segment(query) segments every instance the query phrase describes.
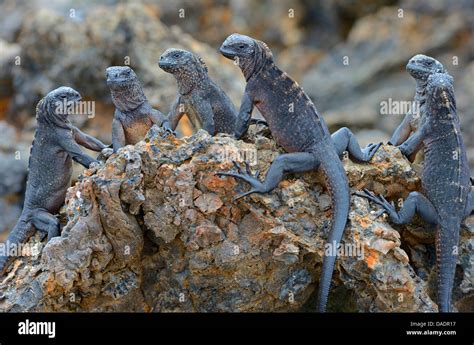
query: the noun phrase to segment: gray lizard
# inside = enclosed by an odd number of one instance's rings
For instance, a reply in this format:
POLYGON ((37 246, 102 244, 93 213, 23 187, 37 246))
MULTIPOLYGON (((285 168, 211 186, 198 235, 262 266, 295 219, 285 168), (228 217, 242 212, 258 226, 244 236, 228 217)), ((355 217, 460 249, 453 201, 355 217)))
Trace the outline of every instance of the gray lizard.
MULTIPOLYGON (((403 120, 394 132, 388 143, 392 145, 398 146, 407 140, 409 136, 416 132, 419 127, 424 121, 426 109, 425 105, 427 81, 430 75, 437 73, 444 73, 446 72, 442 64, 434 58, 421 54, 417 54, 411 58, 407 64, 406 69, 416 82, 416 89, 414 98, 411 109, 405 116, 403 120)), ((405 155, 407 153, 402 151, 405 155)))
POLYGON ((111 91, 112 100, 116 108, 112 125, 112 144, 115 152, 121 147, 129 144, 133 145, 143 139, 154 123, 172 132, 164 115, 158 110, 152 108, 147 99, 144 93, 140 83, 134 71, 129 66, 111 66, 106 69, 107 84, 111 91))
POLYGON ((471 184, 465 148, 461 134, 459 118, 457 117, 452 77, 445 73, 435 73, 429 77, 426 84, 425 99, 425 118, 416 132, 403 143, 405 152, 410 155, 416 153, 423 145, 424 149, 424 161, 422 177, 422 193, 411 192, 399 211, 382 196, 377 197, 371 192, 367 190, 359 195, 373 201, 384 209, 395 224, 405 224, 410 223, 415 213, 419 214, 427 223, 434 225, 437 230, 436 246, 437 250, 438 284, 438 303, 440 312, 451 312, 451 299, 456 265, 460 226, 462 220, 471 214, 473 210, 474 193, 471 184))
MULTIPOLYGON (((60 229, 59 221, 54 215, 64 203, 66 191, 70 184, 72 172, 72 159, 87 168, 96 160, 83 153, 79 145, 95 151, 100 151, 106 147, 102 142, 84 133, 70 123, 68 119, 68 108, 60 105, 72 105, 81 100, 80 94, 72 88, 66 87, 59 87, 46 95, 38 104, 36 110, 37 127, 31 149, 29 161, 29 170, 26 187, 25 201, 21 215, 16 225, 10 233, 6 242, 6 248, 12 248, 26 242, 34 234, 35 230, 45 232, 49 239, 59 235, 60 229)), ((4 274, 12 260, 12 256, 5 255, 0 257, 0 275, 4 274)))
MULTIPOLYGON (((333 217, 328 244, 338 246, 341 240, 347 219, 350 203, 350 194, 347 177, 339 157, 348 149, 350 155, 360 161, 369 161, 381 144, 371 145, 362 151, 350 130, 341 130, 331 136, 323 118, 318 113, 313 103, 299 85, 275 65, 271 51, 265 43, 240 34, 233 34, 225 40, 220 49, 223 56, 237 61, 247 81, 247 83, 239 117, 243 119, 250 118, 254 104, 266 120, 273 136, 287 153, 279 155, 273 162, 263 182, 251 174, 247 165, 247 172, 239 168, 239 173, 220 172, 216 174, 239 178, 250 184, 252 188, 248 192, 241 194, 238 198, 254 193, 266 193, 278 186, 285 173, 299 173, 319 169, 325 173, 328 188, 332 197, 333 217)), ((325 312, 336 255, 331 255, 324 258, 319 289, 319 310, 325 312)))
POLYGON ((226 133, 234 135, 235 138, 240 138, 246 131, 236 131, 237 128, 242 129, 248 127, 248 124, 239 125, 239 120, 261 123, 266 122, 255 119, 240 119, 236 110, 232 102, 224 91, 209 77, 207 67, 201 58, 186 50, 170 48, 165 51, 161 56, 159 60, 159 67, 166 72, 173 74, 178 84, 178 95, 171 107, 168 117, 170 125, 173 130, 177 127, 179 121, 184 114, 186 114, 194 128, 203 128, 212 135, 219 133, 226 133))

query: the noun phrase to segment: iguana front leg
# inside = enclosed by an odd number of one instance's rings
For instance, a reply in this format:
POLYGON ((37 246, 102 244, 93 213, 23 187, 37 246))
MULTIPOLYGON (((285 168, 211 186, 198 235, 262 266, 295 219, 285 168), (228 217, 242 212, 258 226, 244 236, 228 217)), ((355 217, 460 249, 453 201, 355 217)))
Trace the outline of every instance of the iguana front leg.
POLYGON ((210 135, 214 135, 216 130, 215 129, 214 114, 211 106, 209 102, 205 101, 200 101, 202 102, 197 102, 195 106, 200 118, 202 122, 202 128, 207 131, 210 135))
POLYGON ((253 109, 254 105, 253 101, 247 92, 245 92, 242 98, 240 109, 236 121, 235 125, 234 134, 235 138, 238 139, 242 137, 247 131, 251 121, 251 116, 253 109))
POLYGON ((280 154, 272 163, 263 182, 258 179, 258 172, 256 175, 252 175, 248 166, 245 172, 238 166, 238 173, 220 172, 216 173, 216 175, 223 176, 230 176, 241 179, 250 184, 252 188, 247 192, 239 195, 234 199, 237 199, 253 193, 266 193, 276 188, 283 178, 286 173, 297 173, 311 171, 317 169, 321 162, 314 156, 316 155, 306 152, 297 152, 297 153, 280 154))
POLYGON ((406 141, 412 131, 411 120, 412 120, 412 116, 411 112, 410 112, 406 114, 404 118, 400 124, 396 129, 392 135, 392 136, 388 142, 389 145, 398 146, 402 144, 402 143, 406 141))
POLYGON ((114 152, 117 152, 119 148, 125 146, 126 142, 125 133, 124 129, 121 123, 118 119, 114 118, 112 124, 112 144, 114 152))
POLYGON ((399 146, 398 147, 404 156, 410 159, 410 157, 418 152, 423 146, 423 141, 425 137, 425 132, 423 128, 420 128, 415 132, 404 142, 399 146))
POLYGON ((98 152, 108 147, 99 140, 83 132, 79 129, 76 127, 72 127, 74 140, 80 145, 91 150, 98 152))
POLYGON ((171 127, 171 125, 167 118, 165 118, 161 112, 155 109, 152 109, 148 116, 152 122, 152 123, 164 128, 167 131, 175 135, 174 131, 171 127))
POLYGON ((383 207, 383 208, 388 214, 394 224, 406 224, 410 223, 414 215, 417 214, 421 216, 427 223, 434 224, 438 224, 438 215, 434 206, 425 196, 417 192, 411 192, 403 204, 399 211, 397 211, 394 204, 389 202, 382 196, 377 196, 372 192, 364 188, 364 192, 357 192, 356 195, 366 198, 383 207))
POLYGON ((89 168, 92 162, 93 163, 98 161, 96 160, 84 153, 82 151, 80 147, 73 139, 74 138, 68 137, 70 138, 64 138, 60 140, 59 144, 67 153, 71 155, 72 159, 84 166, 85 168, 89 168))
POLYGON ((349 155, 354 159, 361 162, 369 162, 382 144, 383 143, 374 144, 370 144, 362 150, 359 145, 355 136, 348 128, 344 127, 332 134, 332 139, 336 147, 337 153, 341 157, 344 151, 348 151, 349 155))
POLYGON ((170 109, 167 119, 164 121, 167 121, 169 125, 172 130, 175 130, 180 120, 185 113, 184 104, 181 103, 181 100, 179 96, 178 96, 171 106, 170 109))

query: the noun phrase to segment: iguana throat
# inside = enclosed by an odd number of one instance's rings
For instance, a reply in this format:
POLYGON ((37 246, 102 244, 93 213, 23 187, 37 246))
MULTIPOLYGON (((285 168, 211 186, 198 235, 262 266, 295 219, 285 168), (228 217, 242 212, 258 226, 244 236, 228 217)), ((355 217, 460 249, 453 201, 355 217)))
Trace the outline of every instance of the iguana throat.
POLYGON ((142 88, 138 80, 133 80, 125 84, 110 86, 112 100, 114 104, 120 111, 125 112, 130 112, 136 109, 143 104, 147 100, 142 88))
POLYGON ((206 83, 208 79, 206 71, 198 60, 193 65, 185 69, 181 69, 174 74, 177 82, 178 90, 181 95, 186 95, 190 93, 193 89, 206 83))

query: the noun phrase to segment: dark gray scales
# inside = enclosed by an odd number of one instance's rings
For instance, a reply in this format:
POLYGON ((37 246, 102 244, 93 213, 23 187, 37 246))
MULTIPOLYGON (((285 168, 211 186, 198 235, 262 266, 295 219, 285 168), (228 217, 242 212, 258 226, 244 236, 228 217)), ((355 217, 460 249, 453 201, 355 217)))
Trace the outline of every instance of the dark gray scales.
MULTIPOLYGON (((67 109, 62 110, 57 105, 61 103, 73 104, 82 98, 77 91, 68 87, 60 87, 47 94, 38 104, 36 110, 37 127, 29 158, 29 168, 24 205, 21 215, 16 225, 7 238, 7 246, 25 243, 37 230, 48 234, 48 240, 60 234, 60 225, 58 220, 55 216, 64 202, 67 189, 70 185, 72 170, 72 159, 87 168, 96 160, 83 153, 80 146, 99 152, 106 147, 102 142, 82 132, 68 121, 67 109)), ((4 274, 13 258, 8 256, 1 256, 0 261, 0 274, 4 274)))
MULTIPOLYGON (((232 176, 243 180, 250 184, 251 189, 238 197, 254 193, 266 193, 276 188, 286 173, 304 172, 320 169, 326 174, 328 188, 332 195, 333 219, 328 243, 340 243, 349 212, 350 196, 348 181, 340 159, 344 151, 348 151, 351 157, 364 162, 370 160, 380 145, 370 145, 362 151, 349 129, 342 129, 331 136, 323 119, 318 113, 313 103, 297 83, 275 65, 271 51, 264 43, 243 35, 233 34, 227 38, 220 48, 221 53, 227 58, 236 60, 247 81, 239 115, 241 127, 239 132, 245 132, 254 106, 256 106, 267 122, 273 136, 287 153, 279 156, 274 160, 263 182, 248 170, 239 169, 238 173, 221 172, 217 174, 225 176, 232 176)), ((325 256, 323 264, 319 293, 319 311, 325 311, 336 256, 325 256)))
POLYGON ((159 110, 153 108, 149 103, 144 93, 140 83, 134 71, 129 66, 113 66, 106 69, 107 84, 110 89, 113 103, 116 107, 112 127, 112 141, 114 152, 126 145, 134 145, 145 137, 149 129, 155 124, 170 130, 165 117, 159 110))
POLYGON ((165 51, 161 56, 159 60, 159 67, 163 70, 173 75, 177 81, 178 89, 178 94, 170 109, 168 119, 173 130, 176 128, 183 115, 186 114, 194 128, 202 128, 212 135, 219 133, 225 133, 233 135, 238 139, 245 133, 235 129, 244 127, 240 124, 240 119, 236 110, 232 102, 225 92, 209 77, 207 67, 201 58, 186 50, 172 48, 165 51))
POLYGON ((424 148, 424 161, 421 179, 422 183, 422 193, 412 192, 405 201, 399 211, 382 196, 376 196, 368 190, 359 195, 369 199, 381 206, 389 215, 392 221, 397 224, 405 224, 410 223, 415 213, 420 215, 426 222, 434 225, 437 232, 436 248, 437 252, 438 282, 438 303, 440 312, 448 312, 452 310, 451 302, 458 248, 460 225, 463 220, 472 213, 474 196, 470 177, 465 148, 461 132, 459 119, 457 114, 452 77, 445 73, 434 73, 427 80, 425 94, 425 119, 420 125, 415 134, 411 136, 402 144, 407 155, 415 154, 420 148, 424 148))

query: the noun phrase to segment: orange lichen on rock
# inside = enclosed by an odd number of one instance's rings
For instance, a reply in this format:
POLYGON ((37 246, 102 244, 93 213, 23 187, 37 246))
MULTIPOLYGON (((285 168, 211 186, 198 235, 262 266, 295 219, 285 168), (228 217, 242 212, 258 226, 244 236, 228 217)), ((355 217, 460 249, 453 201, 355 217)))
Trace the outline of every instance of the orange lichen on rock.
POLYGON ((368 267, 372 269, 378 264, 379 260, 379 254, 377 251, 373 250, 370 249, 366 247, 365 250, 365 262, 366 262, 368 267))

